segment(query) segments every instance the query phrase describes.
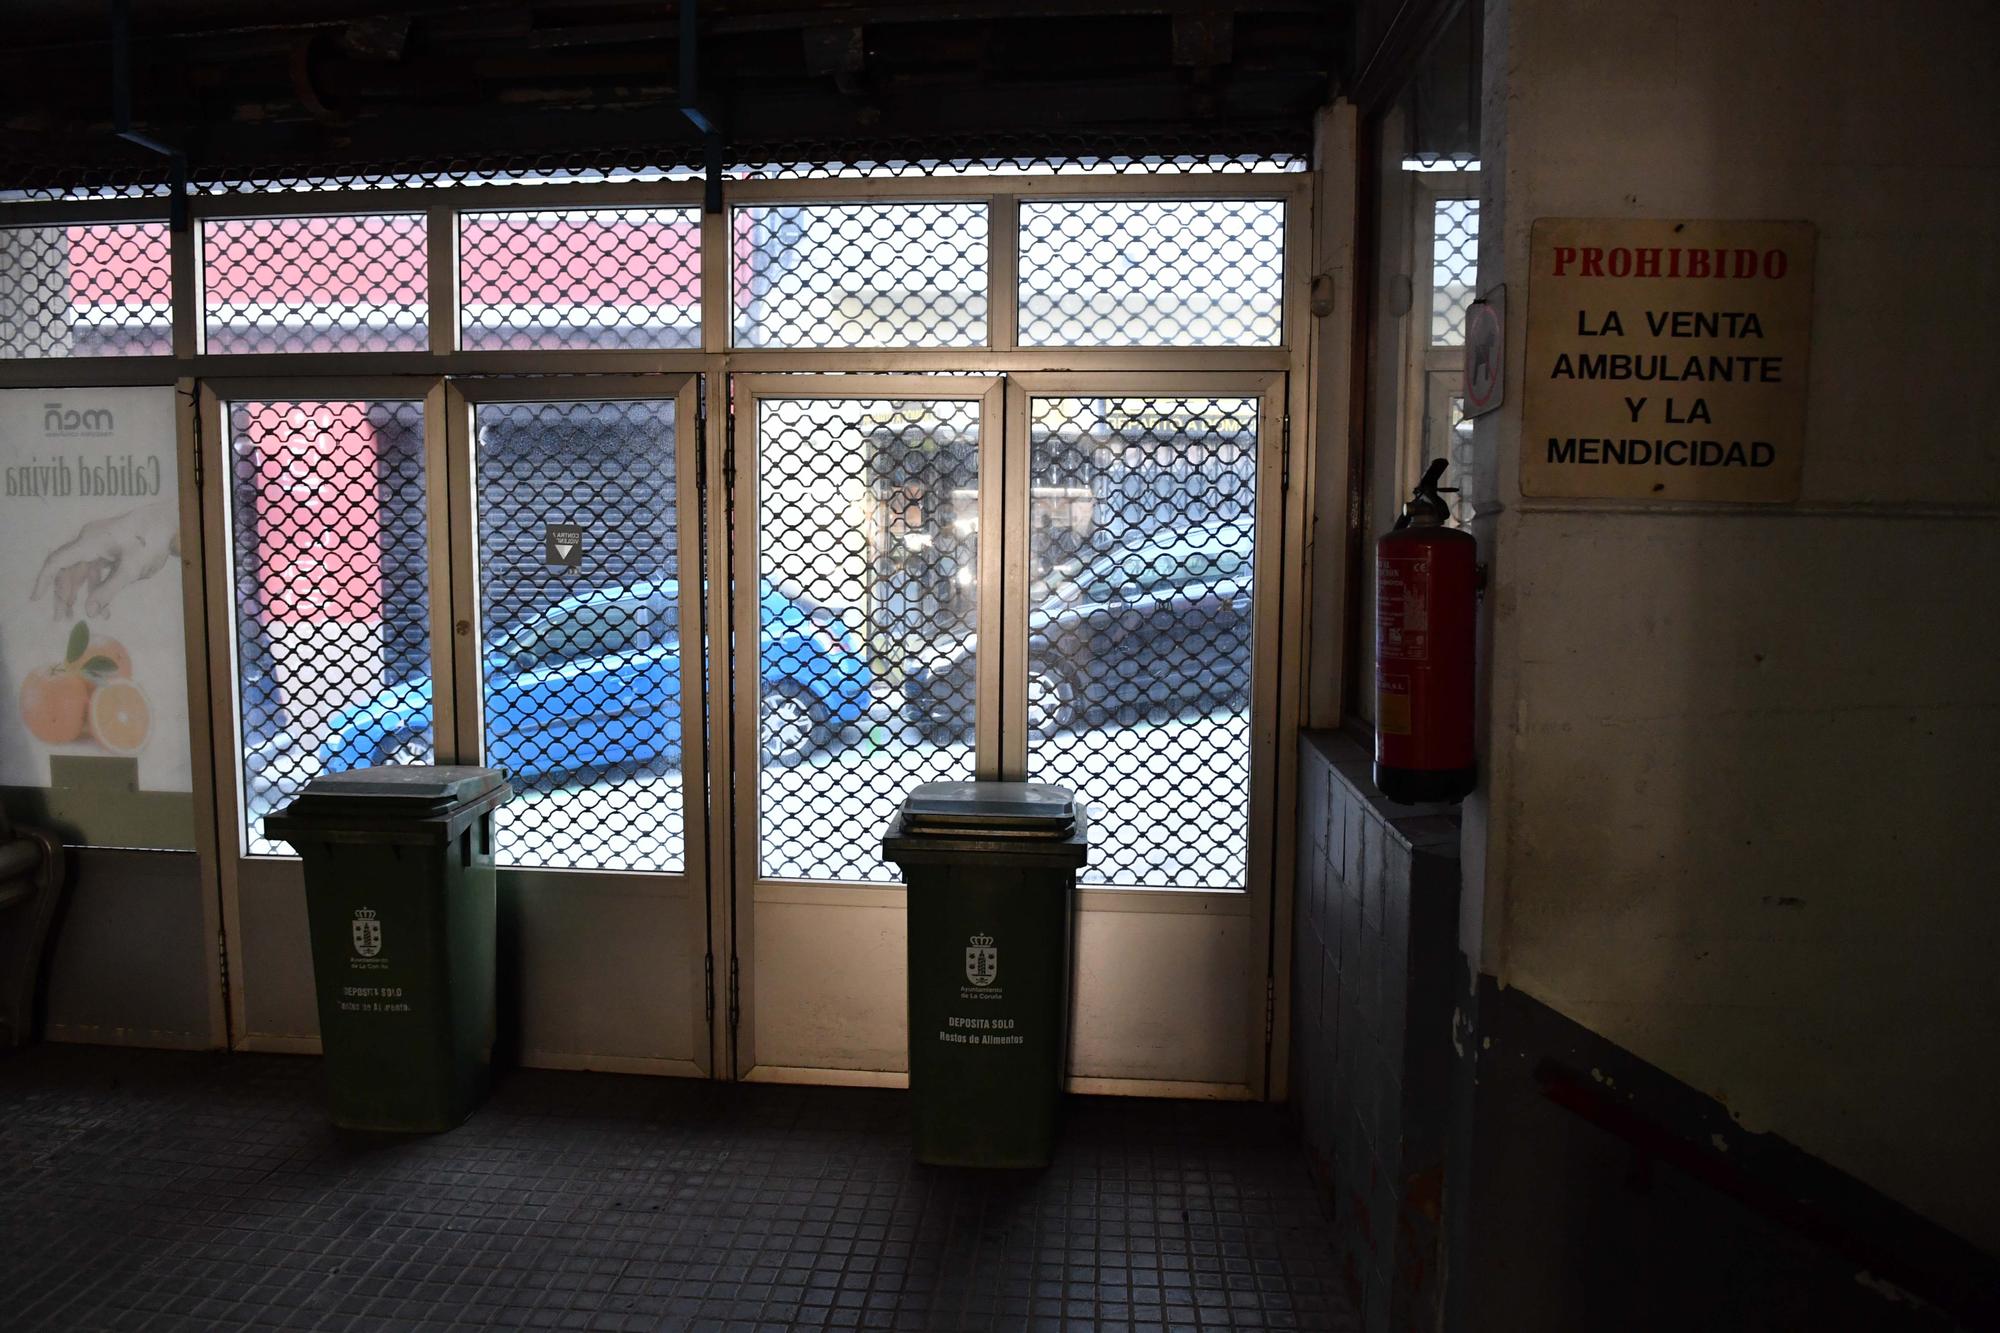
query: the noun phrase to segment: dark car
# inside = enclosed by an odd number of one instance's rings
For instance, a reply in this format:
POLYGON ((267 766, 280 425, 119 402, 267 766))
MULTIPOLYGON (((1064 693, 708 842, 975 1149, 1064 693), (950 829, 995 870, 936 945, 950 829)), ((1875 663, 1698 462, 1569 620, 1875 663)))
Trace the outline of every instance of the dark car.
MULTIPOLYGON (((1103 720, 1162 719, 1194 706, 1247 701, 1250 676, 1252 530, 1248 519, 1160 531, 1053 571, 1028 623, 1027 724, 1038 735, 1103 720)), ((911 671, 904 688, 910 713, 928 738, 941 743, 965 738, 972 722, 974 636, 968 636, 911 671)))

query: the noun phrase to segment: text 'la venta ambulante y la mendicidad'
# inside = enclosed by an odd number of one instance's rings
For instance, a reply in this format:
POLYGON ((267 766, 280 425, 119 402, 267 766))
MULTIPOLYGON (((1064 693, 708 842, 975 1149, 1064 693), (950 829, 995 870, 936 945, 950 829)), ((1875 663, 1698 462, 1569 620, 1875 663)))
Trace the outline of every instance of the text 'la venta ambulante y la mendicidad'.
POLYGON ((1802 460, 1815 231, 1808 223, 1542 218, 1532 227, 1521 488, 1529 496, 1772 502, 1797 498, 1802 460))

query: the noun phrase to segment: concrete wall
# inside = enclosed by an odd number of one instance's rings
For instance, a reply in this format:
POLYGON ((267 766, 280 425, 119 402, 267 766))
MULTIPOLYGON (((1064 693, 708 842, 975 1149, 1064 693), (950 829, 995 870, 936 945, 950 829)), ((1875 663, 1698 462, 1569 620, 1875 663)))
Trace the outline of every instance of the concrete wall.
POLYGON ((1492 573, 1484 630, 1484 787, 1466 809, 1464 943, 1482 970, 1726 1104, 1745 1128, 1772 1131, 1989 1250, 1999 1251, 2000 1085, 1991 1072, 2000 1006, 1993 978, 2000 905, 1989 842, 2000 815, 1989 763, 2000 750, 2000 431, 1992 423, 2000 282, 2000 143, 1988 95, 2000 73, 2000 5, 1716 0, 1487 0, 1484 80, 1482 285, 1508 283, 1507 405, 1478 426, 1480 534, 1492 573), (1595 502, 1522 502, 1517 479, 1530 224, 1544 216, 1810 219, 1819 230, 1803 497, 1795 506, 1633 508, 1595 502))

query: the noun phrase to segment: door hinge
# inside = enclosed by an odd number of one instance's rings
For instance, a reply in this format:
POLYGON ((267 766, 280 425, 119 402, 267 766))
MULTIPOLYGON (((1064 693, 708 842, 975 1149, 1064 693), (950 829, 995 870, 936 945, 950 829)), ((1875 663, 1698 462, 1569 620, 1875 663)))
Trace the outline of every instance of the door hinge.
POLYGON ((1264 1038, 1267 1050, 1274 1038, 1275 1024, 1275 978, 1267 974, 1264 1021, 1264 1038))
POLYGON ((704 1005, 705 1021, 712 1029, 714 1018, 715 1003, 714 984, 714 955, 710 952, 704 956, 704 1005))
POLYGON ((722 465, 724 490, 733 496, 736 482, 735 415, 732 411, 728 420, 725 436, 722 465))
POLYGON ((192 430, 188 430, 188 452, 193 455, 188 461, 194 470, 194 489, 198 495, 202 489, 202 394, 197 390, 190 397, 190 411, 192 430))
POLYGON ((1288 491, 1291 486, 1292 464, 1292 437, 1290 416, 1286 414, 1282 419, 1281 428, 1281 492, 1288 491))
POLYGON ((705 418, 705 413, 697 417, 696 455, 694 475, 697 494, 706 494, 708 483, 706 471, 707 446, 705 418))
POLYGON ((738 982, 739 978, 738 959, 733 955, 730 960, 729 975, 728 1012, 729 1028, 733 1034, 739 1025, 740 1013, 738 982))

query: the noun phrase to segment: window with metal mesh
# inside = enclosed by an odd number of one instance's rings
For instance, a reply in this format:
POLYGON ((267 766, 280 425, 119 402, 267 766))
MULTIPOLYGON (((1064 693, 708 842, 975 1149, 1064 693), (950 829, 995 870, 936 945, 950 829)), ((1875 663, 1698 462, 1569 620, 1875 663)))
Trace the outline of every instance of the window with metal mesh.
POLYGON ((1431 346, 1463 346, 1467 312, 1476 292, 1478 259, 1479 207, 1478 199, 1441 199, 1434 201, 1432 217, 1432 301, 1430 335, 1431 346))
POLYGON ((316 774, 384 762, 434 762, 422 403, 413 401, 287 400, 235 402, 228 413, 234 623, 242 771, 243 847, 251 855, 286 855, 291 848, 262 836, 263 816, 287 802, 316 774))
POLYGON ((879 834, 905 793, 920 782, 973 776, 980 405, 967 401, 771 399, 758 403, 759 494, 760 866, 764 877, 868 882, 894 879, 879 857, 879 834))
MULTIPOLYGON (((1309 135, 1301 130, 1240 132, 1207 127, 1197 133, 935 135, 912 139, 766 141, 741 144, 723 169, 731 179, 901 178, 1001 174, 1058 175, 1151 175, 1301 172, 1308 169, 1309 135)), ((191 164, 190 189, 197 194, 225 195, 701 179, 698 145, 663 147, 657 139, 636 144, 594 143, 589 148, 405 159, 359 159, 319 154, 310 161, 203 160, 191 164)), ((165 160, 91 164, 66 153, 55 159, 16 156, 0 164, 0 199, 62 200, 165 197, 171 191, 165 160)))
POLYGON ((1480 159, 1474 156, 1432 153, 1407 154, 1402 160, 1402 170, 1423 173, 1453 173, 1476 172, 1480 170, 1480 159))
POLYGON ((527 185, 629 184, 703 179, 701 166, 660 160, 650 152, 604 152, 491 156, 442 161, 359 164, 301 163, 244 168, 215 167, 193 184, 194 193, 218 196, 258 194, 302 194, 370 190, 500 187, 527 185))
POLYGON ((172 354, 172 289, 169 233, 164 221, 0 228, 0 359, 172 354))
POLYGON ((1431 372, 1427 377, 1429 384, 1424 435, 1424 465, 1443 457, 1449 465, 1444 484, 1457 488, 1444 496, 1448 503, 1452 521, 1462 526, 1469 524, 1475 515, 1469 487, 1470 473, 1475 457, 1474 421, 1465 415, 1465 397, 1456 390, 1461 378, 1456 372, 1431 372))
POLYGON ((1036 398, 1030 404, 1030 616, 1027 631, 1028 777, 1073 787, 1094 810, 1096 840, 1083 882, 1172 889, 1242 889, 1247 877, 1258 402, 1255 398, 1036 398))
POLYGON ((1167 201, 1030 202, 1020 204, 1019 341, 1030 346, 1272 346, 1282 341, 1285 205, 1273 200, 1171 200, 1167 201))
POLYGON ((734 212, 737 255, 734 288, 735 343, 740 347, 828 347, 982 346, 987 338, 988 218, 984 202, 743 206, 734 212))
POLYGON ((202 223, 204 321, 207 351, 220 354, 418 351, 427 348, 428 290, 425 219, 420 213, 383 215, 218 219, 202 223))
POLYGON ((1305 155, 1285 152, 1226 153, 1137 153, 1131 154, 1069 153, 1049 151, 951 157, 856 154, 846 157, 748 162, 727 169, 732 178, 758 180, 974 177, 1002 175, 1127 176, 1292 173, 1310 169, 1305 155))
POLYGON ((134 200, 167 198, 172 194, 171 186, 164 180, 155 181, 123 176, 40 170, 24 174, 11 174, 0 166, 0 180, 13 180, 20 183, 0 189, 0 202, 71 202, 91 200, 134 200))
POLYGON ((679 873, 684 867, 683 743, 699 744, 700 710, 687 720, 682 687, 682 625, 699 630, 699 583, 683 592, 679 576, 675 404, 668 400, 481 403, 475 413, 484 759, 511 772, 519 795, 496 816, 496 859, 503 865, 679 873))
POLYGON ((459 220, 460 343, 466 350, 699 348, 701 341, 700 270, 700 211, 696 208, 634 208, 466 213, 459 220))

